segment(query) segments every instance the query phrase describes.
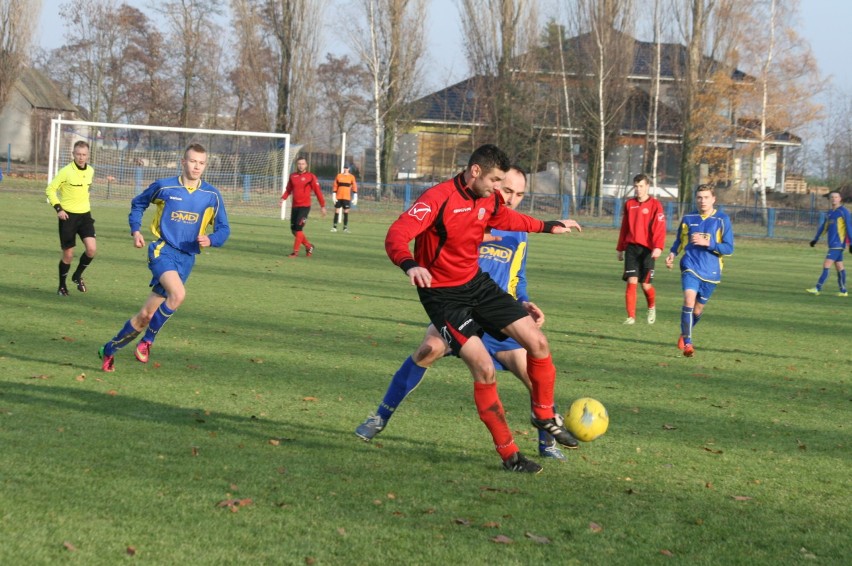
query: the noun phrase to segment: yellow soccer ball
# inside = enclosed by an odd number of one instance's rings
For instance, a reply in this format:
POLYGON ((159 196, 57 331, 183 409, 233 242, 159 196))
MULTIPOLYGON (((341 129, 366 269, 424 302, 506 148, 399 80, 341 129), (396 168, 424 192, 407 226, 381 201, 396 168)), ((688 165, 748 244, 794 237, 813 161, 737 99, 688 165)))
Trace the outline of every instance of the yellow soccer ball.
POLYGON ((598 438, 604 434, 608 427, 609 419, 607 411, 603 404, 592 398, 587 397, 578 399, 572 403, 565 417, 565 426, 570 433, 580 441, 589 442, 598 438))

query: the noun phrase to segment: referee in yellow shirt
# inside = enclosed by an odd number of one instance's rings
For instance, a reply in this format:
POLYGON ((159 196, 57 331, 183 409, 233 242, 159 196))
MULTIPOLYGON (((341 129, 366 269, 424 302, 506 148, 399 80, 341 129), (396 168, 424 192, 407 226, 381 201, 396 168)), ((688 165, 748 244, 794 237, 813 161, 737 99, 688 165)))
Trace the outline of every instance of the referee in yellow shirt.
POLYGON ((82 241, 86 249, 72 277, 72 281, 80 292, 88 291, 81 274, 91 262, 96 254, 96 234, 90 206, 89 192, 94 176, 94 169, 88 164, 89 154, 89 144, 82 140, 76 142, 73 147, 73 161, 61 169, 48 185, 46 192, 49 203, 56 210, 62 256, 59 265, 59 281, 58 296, 69 296, 66 281, 74 255, 77 235, 82 241))

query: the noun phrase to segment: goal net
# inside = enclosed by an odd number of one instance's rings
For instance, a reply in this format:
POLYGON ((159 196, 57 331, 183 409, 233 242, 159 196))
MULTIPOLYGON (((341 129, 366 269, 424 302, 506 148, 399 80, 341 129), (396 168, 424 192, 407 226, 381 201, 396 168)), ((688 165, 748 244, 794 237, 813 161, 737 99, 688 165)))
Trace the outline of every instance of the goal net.
POLYGON ((200 143, 207 151, 207 165, 203 179, 220 190, 229 214, 286 217, 286 209, 279 205, 291 164, 290 134, 167 127, 64 120, 58 118, 51 121, 50 152, 47 175, 51 180, 60 168, 72 160, 73 144, 81 139, 90 145, 90 161, 96 173, 91 192, 92 200, 125 204, 148 187, 154 180, 179 175, 184 150, 190 143, 200 143))

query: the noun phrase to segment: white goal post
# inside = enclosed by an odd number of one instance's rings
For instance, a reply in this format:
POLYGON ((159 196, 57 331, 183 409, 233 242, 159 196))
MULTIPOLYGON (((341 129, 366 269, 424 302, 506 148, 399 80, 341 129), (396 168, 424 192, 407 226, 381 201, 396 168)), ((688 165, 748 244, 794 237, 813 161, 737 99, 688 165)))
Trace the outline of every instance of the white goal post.
POLYGON ((200 143, 208 151, 208 162, 203 179, 220 189, 229 212, 265 216, 280 215, 282 219, 286 217, 286 206, 279 203, 292 165, 290 134, 172 127, 66 120, 59 117, 51 120, 48 172, 48 183, 60 168, 71 161, 73 144, 81 139, 90 145, 90 161, 96 172, 90 198, 97 200, 125 202, 141 192, 155 180, 180 174, 180 161, 186 146, 192 143, 200 143))

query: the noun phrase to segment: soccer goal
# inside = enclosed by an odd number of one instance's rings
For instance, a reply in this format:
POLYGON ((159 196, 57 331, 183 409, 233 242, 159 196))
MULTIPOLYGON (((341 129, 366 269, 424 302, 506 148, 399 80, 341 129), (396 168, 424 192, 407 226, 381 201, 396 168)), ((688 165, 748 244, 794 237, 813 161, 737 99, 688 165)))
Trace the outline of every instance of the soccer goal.
POLYGON ((220 190, 230 214, 286 217, 287 209, 279 203, 292 165, 290 134, 170 127, 64 120, 60 117, 52 120, 48 169, 49 180, 70 160, 74 143, 82 139, 90 145, 90 161, 96 173, 91 192, 92 200, 125 202, 141 192, 155 180, 180 174, 183 152, 190 143, 201 143, 208 151, 208 164, 203 178, 220 190))

